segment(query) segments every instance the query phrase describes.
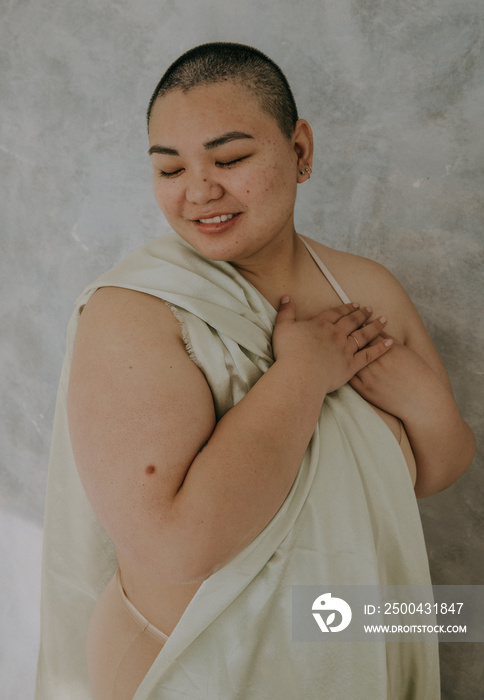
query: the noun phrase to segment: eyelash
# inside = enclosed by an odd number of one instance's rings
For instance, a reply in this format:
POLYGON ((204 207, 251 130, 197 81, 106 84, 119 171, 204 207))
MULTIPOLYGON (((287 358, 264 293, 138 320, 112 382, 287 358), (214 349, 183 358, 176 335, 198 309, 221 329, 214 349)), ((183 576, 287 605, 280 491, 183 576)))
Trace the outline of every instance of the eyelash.
POLYGON ((171 178, 175 176, 182 171, 180 170, 175 171, 171 172, 168 172, 160 170, 159 173, 160 177, 165 178, 171 178))
MULTIPOLYGON (((216 165, 221 168, 226 168, 228 169, 234 165, 248 158, 248 156, 244 156, 227 162, 217 162, 216 165)), ((159 173, 161 178, 172 178, 181 173, 183 169, 179 169, 179 170, 168 172, 160 170, 159 173)))
POLYGON ((226 162, 217 162, 217 165, 222 168, 229 168, 234 165, 246 159, 249 156, 245 156, 226 162))

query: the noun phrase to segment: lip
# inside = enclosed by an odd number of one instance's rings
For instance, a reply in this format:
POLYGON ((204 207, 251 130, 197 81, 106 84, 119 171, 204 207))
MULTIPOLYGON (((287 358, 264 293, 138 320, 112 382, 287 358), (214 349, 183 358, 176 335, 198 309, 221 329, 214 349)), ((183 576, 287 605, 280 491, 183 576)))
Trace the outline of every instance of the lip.
MULTIPOLYGON (((232 218, 226 221, 217 223, 203 223, 198 219, 192 221, 199 231, 209 234, 222 233, 228 230, 234 226, 238 220, 242 212, 236 212, 232 218)), ((209 215, 203 215, 201 218, 207 219, 229 214, 231 212, 222 212, 218 213, 212 213, 209 215)))

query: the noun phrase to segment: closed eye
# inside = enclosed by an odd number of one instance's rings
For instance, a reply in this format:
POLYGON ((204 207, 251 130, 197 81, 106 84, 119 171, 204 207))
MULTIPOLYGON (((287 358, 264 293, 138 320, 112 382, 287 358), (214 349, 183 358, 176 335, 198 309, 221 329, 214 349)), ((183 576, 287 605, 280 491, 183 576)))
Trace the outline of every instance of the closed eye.
POLYGON ((167 171, 159 170, 159 173, 160 177, 167 178, 175 177, 177 175, 181 173, 183 169, 177 169, 179 170, 171 171, 167 171))
MULTIPOLYGON (((246 155, 229 161, 217 161, 216 163, 217 167, 222 168, 230 168, 249 157, 250 156, 246 155)), ((171 178, 175 177, 184 171, 184 168, 183 168, 172 171, 159 170, 160 177, 165 178, 171 178)))
POLYGON ((244 160, 250 156, 244 156, 233 160, 224 162, 218 161, 217 161, 216 165, 221 168, 229 168, 244 160))

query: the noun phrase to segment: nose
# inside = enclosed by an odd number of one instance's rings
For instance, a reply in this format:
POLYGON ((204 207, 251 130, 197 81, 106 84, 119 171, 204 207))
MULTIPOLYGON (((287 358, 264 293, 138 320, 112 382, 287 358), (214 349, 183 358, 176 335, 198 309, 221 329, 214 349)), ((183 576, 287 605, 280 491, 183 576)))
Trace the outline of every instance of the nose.
POLYGON ((186 192, 186 198, 190 203, 199 204, 204 204, 210 201, 218 199, 222 196, 224 191, 221 185, 212 178, 206 173, 197 174, 193 173, 188 182, 186 192))

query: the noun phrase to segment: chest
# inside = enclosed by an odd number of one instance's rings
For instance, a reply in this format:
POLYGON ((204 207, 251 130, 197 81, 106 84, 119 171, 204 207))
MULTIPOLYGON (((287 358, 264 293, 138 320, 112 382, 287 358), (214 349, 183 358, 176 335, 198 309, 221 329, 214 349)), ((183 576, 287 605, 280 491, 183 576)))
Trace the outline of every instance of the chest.
MULTIPOLYGON (((315 264, 312 269, 307 269, 306 274, 299 287, 287 292, 293 297, 296 303, 297 315, 300 320, 312 318, 323 310, 340 306, 343 302, 329 281, 315 264)), ((376 406, 369 404, 373 410, 377 413, 390 430, 399 444, 405 459, 413 484, 416 480, 416 463, 409 440, 402 423, 397 416, 391 414, 376 406)), ((351 300, 359 302, 362 306, 371 305, 374 310, 374 317, 384 313, 384 301, 378 297, 367 293, 363 287, 363 283, 358 284, 358 279, 354 280, 345 280, 344 290, 351 300)), ((389 323, 386 330, 392 335, 398 336, 389 323)))

